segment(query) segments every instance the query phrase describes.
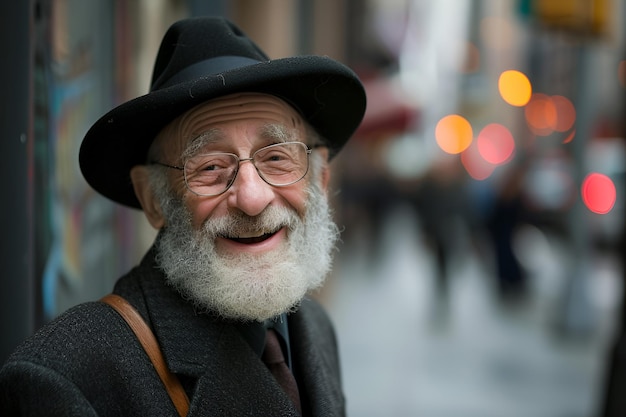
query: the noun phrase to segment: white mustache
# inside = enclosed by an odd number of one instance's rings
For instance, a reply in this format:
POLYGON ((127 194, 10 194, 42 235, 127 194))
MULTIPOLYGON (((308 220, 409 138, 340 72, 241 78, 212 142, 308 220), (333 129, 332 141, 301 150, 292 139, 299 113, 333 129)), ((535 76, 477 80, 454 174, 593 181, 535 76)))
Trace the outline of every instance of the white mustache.
POLYGON ((211 219, 205 222, 202 229, 203 233, 211 237, 240 238, 252 238, 275 233, 282 228, 292 229, 300 219, 297 213, 292 209, 284 207, 278 207, 270 206, 257 216, 251 216, 239 211, 230 213, 222 217, 211 219))

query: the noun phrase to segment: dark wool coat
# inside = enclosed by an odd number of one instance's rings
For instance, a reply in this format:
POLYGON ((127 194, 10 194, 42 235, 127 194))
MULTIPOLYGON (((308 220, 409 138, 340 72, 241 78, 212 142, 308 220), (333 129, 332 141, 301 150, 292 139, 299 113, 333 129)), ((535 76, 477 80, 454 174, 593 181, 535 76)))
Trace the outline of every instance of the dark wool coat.
MULTIPOLYGON (((19 347, 0 371, 0 415, 55 416, 176 416, 176 411, 150 361, 128 326, 112 308, 100 302, 90 302, 72 308, 44 327, 19 347)), ((189 416, 293 416, 297 415, 287 396, 270 373, 233 324, 197 312, 165 283, 163 273, 157 268, 152 250, 138 266, 117 282, 114 292, 126 298, 140 312, 155 334, 170 370, 178 375, 191 400, 189 416)), ((345 415, 345 404, 341 386, 336 340, 331 323, 319 305, 305 298, 298 312, 289 316, 289 328, 294 366, 299 380, 304 415, 326 417, 345 415)))

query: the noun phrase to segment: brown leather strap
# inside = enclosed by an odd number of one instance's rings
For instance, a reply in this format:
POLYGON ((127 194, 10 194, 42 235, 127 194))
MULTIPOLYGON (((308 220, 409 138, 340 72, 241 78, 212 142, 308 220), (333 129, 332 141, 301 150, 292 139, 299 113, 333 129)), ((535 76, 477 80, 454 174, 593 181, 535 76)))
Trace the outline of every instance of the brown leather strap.
POLYGON ((177 377, 169 371, 155 336, 137 311, 122 297, 115 294, 108 294, 100 300, 107 303, 119 313, 133 331, 152 362, 170 397, 180 416, 186 416, 189 409, 189 400, 177 377))

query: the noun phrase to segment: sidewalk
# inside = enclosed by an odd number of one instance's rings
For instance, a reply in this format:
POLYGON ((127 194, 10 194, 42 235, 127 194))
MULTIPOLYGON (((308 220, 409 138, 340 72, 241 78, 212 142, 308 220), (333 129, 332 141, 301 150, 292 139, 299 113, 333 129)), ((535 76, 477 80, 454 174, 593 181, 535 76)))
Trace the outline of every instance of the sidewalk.
MULTIPOLYGON (((400 208, 386 223, 383 239, 384 255, 378 263, 363 253, 367 240, 354 235, 342 247, 324 300, 335 323, 339 337, 345 390, 348 401, 348 415, 352 417, 412 416, 423 417, 595 417, 599 406, 605 362, 614 316, 617 273, 611 265, 600 270, 591 288, 593 308, 597 318, 597 327, 588 338, 560 339, 553 330, 559 292, 563 284, 554 273, 535 279, 529 302, 513 308, 505 307, 492 296, 491 280, 478 260, 473 257, 458 260, 453 267, 448 307, 439 301, 433 291, 433 261, 419 238, 418 223, 411 213, 400 208)), ((560 263, 553 259, 553 271, 560 263)))

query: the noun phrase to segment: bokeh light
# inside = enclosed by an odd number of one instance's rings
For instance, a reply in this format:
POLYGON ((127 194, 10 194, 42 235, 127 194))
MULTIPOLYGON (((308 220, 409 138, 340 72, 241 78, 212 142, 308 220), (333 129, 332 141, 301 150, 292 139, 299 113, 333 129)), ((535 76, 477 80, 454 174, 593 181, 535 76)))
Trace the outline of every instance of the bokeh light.
MULTIPOLYGON (((572 102, 566 97, 558 95, 551 96, 541 93, 534 93, 525 108, 525 115, 526 121, 531 131, 537 135, 542 136, 547 136, 555 132, 566 132, 572 129, 576 120, 576 109, 572 102)), ((572 140, 574 136, 572 131, 569 133, 563 142, 566 143, 572 140)))
POLYGON ((562 142, 564 144, 570 143, 574 138, 576 133, 576 129, 572 129, 572 130, 565 138, 562 142))
POLYGON ((572 102, 566 97, 558 95, 555 95, 550 97, 555 109, 556 115, 555 125, 553 127, 556 132, 566 132, 572 128, 576 119, 576 111, 572 102))
POLYGON ((516 70, 508 70, 501 73, 498 83, 498 87, 500 94, 504 101, 513 106, 519 107, 524 106, 528 103, 531 98, 532 92, 532 87, 530 81, 524 73, 516 70))
POLYGON ((616 188, 612 180, 606 175, 598 173, 590 173, 584 180, 581 189, 582 198, 584 203, 590 211, 599 214, 607 214, 613 207, 616 200, 616 188))
POLYGON ((494 171, 496 166, 486 161, 480 154, 478 150, 478 146, 471 146, 461 153, 461 161, 463 166, 469 175, 475 180, 481 181, 490 177, 494 171))
POLYGON ((554 103, 548 95, 541 93, 534 93, 525 108, 525 117, 530 130, 537 135, 546 136, 553 133, 557 118, 557 110, 554 103))
POLYGON ((453 114, 444 117, 436 124, 435 135, 437 143, 444 152, 451 154, 459 154, 469 147, 473 139, 473 133, 471 125, 468 120, 459 115, 453 114))
POLYGON ((509 129, 502 125, 497 123, 491 123, 484 127, 477 136, 477 148, 480 155, 488 162, 495 165, 499 165, 508 161, 514 152, 515 146, 514 138, 509 129))

